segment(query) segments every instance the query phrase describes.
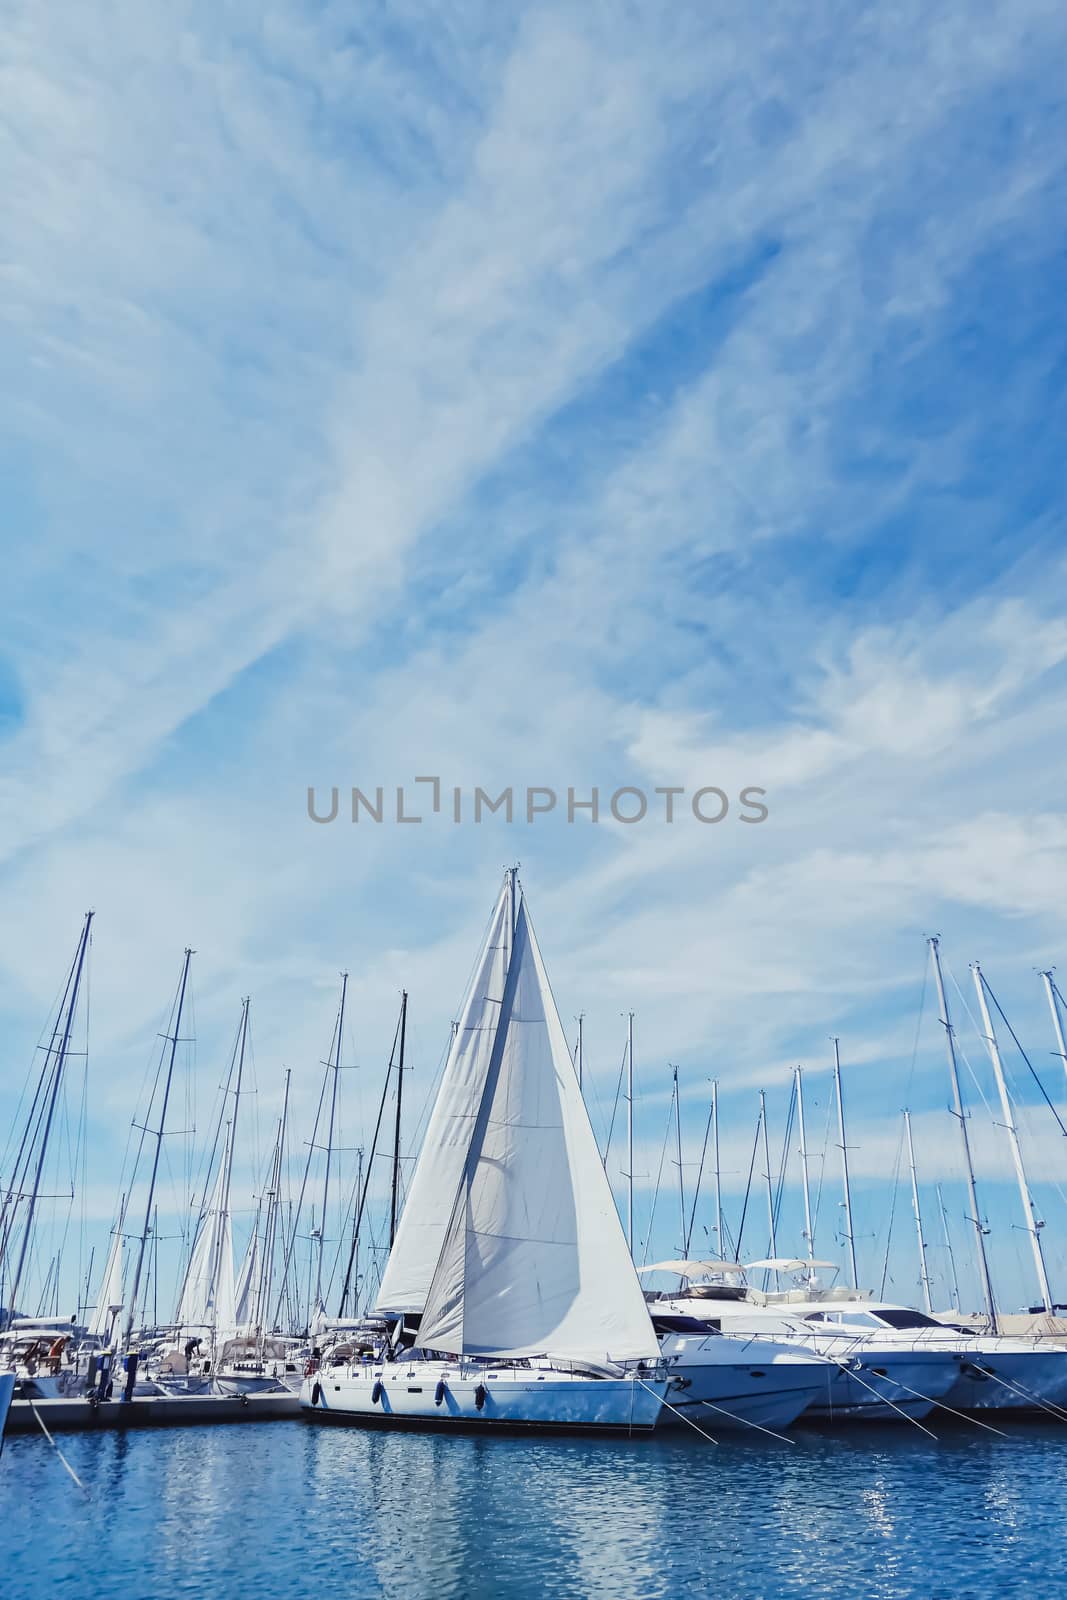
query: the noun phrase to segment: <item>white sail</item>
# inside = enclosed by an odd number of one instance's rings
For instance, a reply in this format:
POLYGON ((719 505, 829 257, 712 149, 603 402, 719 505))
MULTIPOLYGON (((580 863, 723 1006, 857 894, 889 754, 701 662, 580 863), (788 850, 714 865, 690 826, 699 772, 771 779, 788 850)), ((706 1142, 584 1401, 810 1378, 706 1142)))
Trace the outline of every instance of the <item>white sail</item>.
POLYGON ((234 1275, 231 1224, 227 1201, 229 1182, 229 1151, 228 1147, 220 1166, 208 1206, 199 1227, 190 1259, 175 1320, 182 1328, 197 1329, 212 1328, 223 1334, 232 1333, 236 1326, 234 1275))
POLYGON ((258 1321, 258 1308, 256 1304, 259 1272, 259 1235, 257 1227, 251 1234, 236 1284, 234 1322, 238 1329, 253 1328, 258 1321))
POLYGON ((503 995, 507 931, 511 893, 507 882, 500 895, 465 1000, 375 1306, 379 1312, 421 1312, 436 1269, 455 1197, 462 1177, 492 1053, 503 995))
POLYGON ((123 1278, 123 1252, 122 1219, 120 1218, 113 1235, 96 1305, 87 1330, 89 1337, 104 1338, 111 1334, 114 1311, 121 1308, 124 1301, 123 1278))
POLYGON ((470 1144, 422 1317, 418 1342, 424 1349, 515 1358, 541 1354, 578 1361, 657 1359, 657 1343, 590 1125, 563 1030, 524 903, 520 900, 515 918, 513 945, 477 1117, 464 1119, 470 1144))

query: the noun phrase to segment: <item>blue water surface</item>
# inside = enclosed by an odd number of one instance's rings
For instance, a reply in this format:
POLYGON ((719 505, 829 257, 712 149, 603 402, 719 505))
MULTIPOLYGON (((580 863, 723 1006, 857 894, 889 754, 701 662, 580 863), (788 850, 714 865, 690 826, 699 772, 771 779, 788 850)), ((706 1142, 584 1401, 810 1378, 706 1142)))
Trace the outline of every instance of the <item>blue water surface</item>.
POLYGON ((971 1427, 942 1431, 936 1444, 908 1426, 796 1433, 793 1445, 749 1437, 707 1445, 694 1435, 623 1441, 390 1434, 291 1422, 57 1437, 91 1496, 82 1496, 42 1437, 11 1438, 0 1461, 0 1593, 4 1600, 198 1595, 218 1600, 360 1600, 369 1597, 481 1600, 603 1596, 618 1600, 816 1596, 823 1600, 977 1600, 1062 1593, 1061 1556, 1067 1513, 1067 1428, 1013 1425, 1005 1440, 971 1427))

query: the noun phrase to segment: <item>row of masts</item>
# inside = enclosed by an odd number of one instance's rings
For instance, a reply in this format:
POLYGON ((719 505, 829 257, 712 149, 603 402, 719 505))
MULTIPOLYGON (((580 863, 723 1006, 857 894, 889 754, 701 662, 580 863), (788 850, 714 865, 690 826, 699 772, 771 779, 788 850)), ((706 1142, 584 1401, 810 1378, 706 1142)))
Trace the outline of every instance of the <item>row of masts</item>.
MULTIPOLYGON (((1026 1167, 1000 1049, 989 1006, 992 993, 977 961, 971 967, 981 1021, 981 1036, 989 1054, 1002 1120, 999 1125, 1006 1135, 1039 1290, 1040 1308, 1049 1313, 1056 1309, 1042 1245, 1043 1221, 1039 1218, 1026 1167)), ((939 1022, 944 1032, 952 1096, 951 1112, 959 1128, 968 1200, 967 1219, 974 1231, 981 1290, 990 1327, 996 1332, 998 1315, 987 1246, 989 1231, 980 1206, 968 1115, 962 1093, 955 1031, 951 1021, 942 968, 939 937, 927 939, 937 992, 939 1022)), ((697 1202, 710 1139, 714 1138, 714 1235, 720 1259, 728 1259, 723 1224, 719 1143, 718 1082, 714 1080, 691 1208, 687 1214, 683 1180, 681 1103, 677 1067, 672 1068, 671 1101, 675 1132, 683 1257, 690 1255, 697 1202)), ((833 1038, 833 1084, 842 1185, 843 1229, 848 1284, 857 1292, 861 1287, 857 1260, 839 1038, 833 1038)), ((801 1066, 793 1068, 792 1106, 796 1113, 803 1213, 802 1236, 811 1276, 815 1265, 814 1226, 801 1066)), ((919 1283, 926 1312, 933 1311, 933 1296, 912 1131, 911 1111, 903 1110, 904 1135, 919 1261, 919 1283)), ((633 1121, 634 1092, 633 1013, 627 1013, 626 1073, 627 1125, 626 1206, 628 1243, 634 1251, 634 1188, 633 1121)), ((777 1258, 778 1206, 772 1178, 766 1093, 761 1090, 752 1166, 761 1153, 765 1174, 770 1257, 777 1258)), ((1058 1056, 1067 1075, 1067 1047, 1064 1034, 1063 1001, 1051 968, 1040 972, 1052 1019, 1058 1056)), ((959 1309, 960 1291, 942 1184, 935 1187, 952 1289, 953 1307, 959 1309)), ((581 1061, 583 1046, 581 1018, 575 1059, 581 1061)))
MULTIPOLYGON (((290 1200, 288 1227, 283 1226, 283 1181, 292 1073, 285 1068, 281 1112, 239 1284, 242 1321, 260 1334, 281 1326, 284 1304, 292 1308, 289 1281, 315 1151, 325 1152, 319 1227, 311 1226, 314 1274, 308 1290, 308 1317, 326 1314, 326 1222, 334 1173, 340 1074, 342 1070, 348 974, 343 972, 337 1017, 296 1212, 290 1200), (272 1300, 279 1252, 283 1257, 277 1298, 272 1300), (328 1102, 324 1142, 319 1142, 324 1102, 328 1102)), ((32 1251, 43 1180, 72 1045, 93 921, 93 912, 87 913, 51 1032, 8 1181, 0 1194, 0 1333, 18 1313, 32 1251)), ((148 1156, 142 1226, 132 1240, 132 1268, 126 1275, 120 1303, 98 1307, 93 1335, 112 1330, 119 1349, 131 1348, 138 1320, 145 1321, 141 1294, 152 1274, 153 1297, 158 1299, 158 1188, 176 1072, 179 1045, 191 1041, 182 1028, 188 1007, 193 949, 186 949, 143 1124, 135 1121, 140 1137, 131 1183, 122 1193, 100 1295, 123 1273, 121 1256, 138 1165, 148 1156), (117 1326, 105 1313, 120 1313, 117 1326)), ((175 1327, 190 1321, 189 1306, 205 1282, 213 1299, 220 1284, 232 1286, 231 1185, 249 1043, 250 999, 241 1001, 241 1015, 203 1183, 191 1209, 191 1230, 177 1301, 175 1327)), ((371 1170, 378 1148, 390 1088, 396 1085, 389 1215, 389 1244, 395 1237, 400 1204, 402 1116, 408 996, 404 992, 366 1169, 361 1148, 352 1208, 354 1220, 338 1314, 344 1316, 358 1293, 360 1235, 371 1186, 371 1170)), ((58 1292, 59 1259, 52 1258, 41 1305, 58 1292)))
MULTIPOLYGON (((249 1288, 250 1321, 260 1328, 280 1326, 315 1152, 325 1153, 319 1228, 312 1225, 313 1268, 308 1291, 308 1321, 312 1305, 326 1315, 326 1223, 333 1175, 349 974, 342 973, 338 1012, 296 1209, 284 1230, 281 1193, 291 1074, 285 1071, 283 1101, 265 1190, 260 1196, 250 1248, 258 1251, 249 1288), (278 1241, 284 1231, 280 1283, 270 1316, 278 1241)), ((93 912, 86 914, 8 1186, 0 1198, 0 1301, 12 1314, 23 1286, 48 1147, 68 1061, 93 920, 93 912)), ((158 1250, 158 1180, 179 1044, 188 1041, 182 1031, 193 950, 187 947, 163 1047, 161 1091, 157 1124, 151 1127, 155 1088, 141 1134, 151 1142, 151 1160, 129 1294, 124 1296, 123 1347, 133 1339, 146 1263, 158 1250)), ((351 1206, 352 1226, 338 1307, 341 1318, 358 1304, 360 1239, 389 1093, 396 1075, 388 1234, 392 1246, 401 1202, 401 1121, 408 996, 404 993, 367 1162, 361 1147, 351 1206)), ((1038 1219, 988 1000, 996 1002, 977 962, 972 967, 984 1041, 988 1050, 1044 1310, 1054 1309, 1038 1219)), ((958 1123, 981 1288, 991 1328, 997 1327, 997 1313, 968 1123, 961 1087, 956 1036, 950 1017, 937 936, 928 940, 949 1067, 953 1116, 958 1123)), ((213 1205, 229 1217, 231 1176, 248 1041, 250 1002, 246 997, 194 1226, 194 1238, 213 1205), (221 1156, 215 1188, 210 1183, 221 1141, 221 1156)), ((699 1193, 710 1143, 714 1170, 714 1231, 718 1253, 725 1258, 719 1139, 718 1081, 714 1082, 691 1206, 687 1207, 682 1158, 681 1096, 676 1066, 672 1076, 681 1246, 687 1257, 691 1247, 699 1193)), ((843 1241, 850 1285, 859 1290, 839 1038, 833 1037, 833 1081, 843 1193, 843 1241)), ((625 1230, 631 1254, 635 1253, 634 1190, 634 1012, 627 1012, 625 1230)), ((813 1269, 815 1248, 802 1068, 793 1072, 793 1097, 799 1142, 804 1248, 813 1269)), ((932 1290, 909 1110, 904 1111, 904 1132, 924 1306, 931 1309, 932 1290)), ((766 1096, 762 1090, 752 1165, 762 1144, 771 1257, 777 1257, 778 1206, 772 1181, 766 1096)), ((1067 1073, 1062 1000, 1051 969, 1041 973, 1056 1035, 1057 1053, 1067 1073)), ((230 1236, 219 1226, 213 1236, 209 1278, 217 1283, 230 1236)), ((960 1296, 941 1184, 936 1191, 956 1302, 960 1296)), ((580 1087, 584 1078, 584 1018, 580 1014, 574 1057, 580 1087)), ((124 1231, 129 1193, 121 1199, 117 1230, 124 1231)))

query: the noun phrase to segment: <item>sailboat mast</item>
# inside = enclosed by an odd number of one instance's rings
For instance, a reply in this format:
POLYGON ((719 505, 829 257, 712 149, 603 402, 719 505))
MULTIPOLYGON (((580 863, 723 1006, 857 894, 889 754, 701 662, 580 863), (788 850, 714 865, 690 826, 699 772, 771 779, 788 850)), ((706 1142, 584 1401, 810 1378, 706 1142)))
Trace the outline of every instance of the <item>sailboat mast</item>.
MULTIPOLYGON (((760 1116, 759 1123, 762 1136, 763 1153, 768 1211, 769 1242, 771 1259, 777 1257, 775 1210, 771 1175, 767 1113, 765 1091, 759 1090, 760 1116)), ((776 1269, 775 1274, 776 1286, 778 1281, 778 1274, 776 1269)))
POLYGON ((86 916, 77 951, 68 990, 69 996, 63 1023, 61 1040, 53 1071, 53 1077, 28 1206, 17 1262, 9 1292, 8 1323, 13 1319, 31 1237, 51 1128, 62 1082, 72 1033, 78 998, 94 913, 90 911, 86 916))
POLYGON ((400 1019, 400 1032, 397 1077, 396 1104, 390 1214, 390 1229, 389 1240, 391 1249, 395 1239, 398 1213, 398 1192, 400 1165, 402 1091, 403 1084, 408 994, 403 990, 402 997, 400 1019))
POLYGON ((322 1277, 330 1177, 338 1092, 338 1082, 342 1056, 344 1017, 348 976, 348 972, 343 972, 337 1027, 336 1048, 334 1053, 333 1076, 322 1202, 322 1217, 319 1234, 316 1279, 316 1297, 318 1304, 322 1304, 322 1277))
POLYGON ((627 1120, 628 1166, 627 1242, 632 1256, 634 1244, 634 1148, 633 1109, 633 1024, 634 1014, 631 1010, 628 1015, 627 1070, 627 1120))
POLYGON ((1057 1042, 1057 1053, 1066 1074, 1067 1072, 1067 1044, 1065 1040, 1063 1024, 1058 1000, 1061 999, 1051 969, 1041 972, 1047 995, 1057 1042))
POLYGON ((688 1226, 683 1237, 683 1257, 688 1258, 703 1174, 714 1113, 714 1088, 712 1102, 709 1109, 696 1177, 688 1226))
POLYGON ((722 1211, 718 1100, 718 1087, 717 1080, 712 1081, 712 1104, 714 1151, 714 1179, 715 1195, 717 1252, 719 1260, 725 1260, 724 1245, 722 1230, 722 1211))
POLYGON ((799 1151, 801 1163, 802 1183, 805 1225, 805 1236, 809 1266, 809 1278, 811 1274, 810 1264, 814 1261, 813 1229, 811 1213, 808 1156, 806 1141, 802 1084, 802 1068, 798 1065, 794 1070, 794 1076, 798 1117, 799 1151))
POLYGON ((678 1079, 678 1070, 676 1065, 673 1069, 673 1094, 675 1107, 676 1141, 681 1229, 680 1246, 684 1253, 686 1247, 686 1224, 684 1180, 682 1153, 680 1099, 678 1079))
POLYGON ((285 1071, 282 1113, 279 1122, 273 1159, 260 1265, 260 1276, 256 1296, 254 1321, 261 1339, 264 1332, 264 1317, 268 1304, 272 1278, 280 1202, 281 1171, 286 1127, 291 1072, 287 1067, 285 1071))
POLYGON ((955 1037, 948 1010, 940 959, 940 942, 937 936, 931 936, 928 941, 932 956, 940 1009, 939 1019, 944 1029, 953 1097, 953 1112, 959 1124, 964 1153, 972 1220, 975 1229, 982 1285, 992 1332, 997 1333, 998 1321, 985 1241, 986 1231, 981 1220, 975 1175, 965 1112, 961 1092, 955 1046, 955 1037))
POLYGON ((584 1013, 580 1013, 578 1017, 577 1067, 579 1089, 583 1091, 584 1050, 583 1039, 584 1013))
POLYGON ((839 1039, 836 1035, 833 1039, 834 1055, 834 1079, 839 1139, 841 1153, 843 1192, 846 1232, 848 1244, 851 1286, 855 1290, 859 1289, 851 1204, 850 1185, 844 1111, 839 1043, 839 1039))
POLYGON ((913 1214, 916 1230, 920 1268, 920 1278, 926 1314, 932 1314, 932 1301, 925 1240, 922 1222, 912 1135, 910 1111, 905 1109, 903 1113, 911 1184, 913 1214))
POLYGON ((139 1241, 137 1257, 128 1306, 128 1313, 122 1346, 127 1349, 131 1341, 147 1241, 150 1233, 156 1183, 160 1161, 177 1047, 180 1038, 182 1018, 192 952, 188 946, 185 950, 174 1015, 173 1032, 165 1038, 165 1043, 170 1045, 159 1121, 147 1196, 143 1227, 139 1241))
POLYGON ((953 1295, 952 1309, 958 1312, 960 1308, 960 1294, 953 1247, 949 1228, 947 1210, 945 1205, 941 1184, 936 1184, 936 1191, 942 1224, 943 1235, 949 1264, 953 1295))
POLYGON ((986 997, 986 986, 979 965, 976 961, 971 965, 985 1033, 985 1037, 997 1086, 1004 1122, 1004 1129, 1008 1136, 1026 1228, 1029 1235, 1036 1273, 1045 1311, 1052 1311, 1052 1296, 1043 1256, 1040 1232, 1043 1223, 1037 1218, 1033 1198, 1029 1187, 1023 1156, 1006 1083, 1002 1061, 986 997))

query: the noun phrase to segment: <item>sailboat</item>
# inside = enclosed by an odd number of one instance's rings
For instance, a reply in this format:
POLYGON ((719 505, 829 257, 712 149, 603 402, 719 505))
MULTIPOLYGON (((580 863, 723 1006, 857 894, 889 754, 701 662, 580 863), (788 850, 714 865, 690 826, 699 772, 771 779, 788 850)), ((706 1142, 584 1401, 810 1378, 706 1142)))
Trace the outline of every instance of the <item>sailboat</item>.
POLYGON ((123 1229, 125 1209, 125 1196, 123 1200, 113 1234, 95 1308, 86 1330, 88 1339, 99 1345, 108 1346, 112 1341, 115 1322, 124 1305, 124 1293, 123 1258, 124 1252, 123 1229))
POLYGON ((301 1407, 313 1418, 365 1424, 555 1430, 647 1431, 656 1424, 667 1389, 657 1342, 584 1106, 574 1066, 515 869, 508 870, 477 962, 374 1309, 392 1324, 384 1347, 310 1372, 301 1390, 301 1407))

